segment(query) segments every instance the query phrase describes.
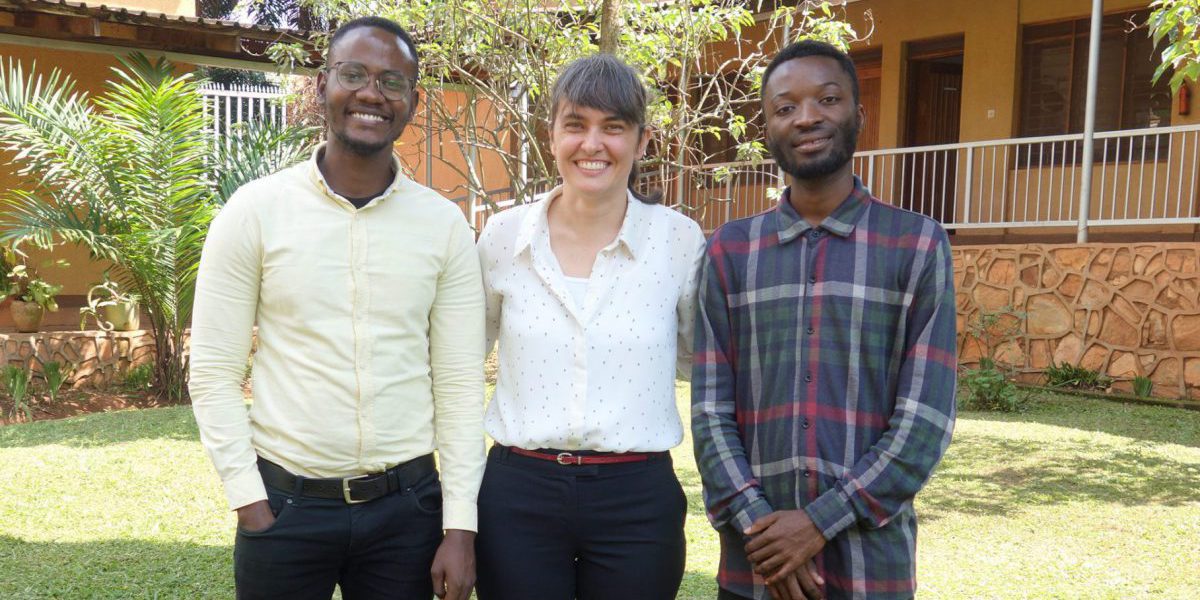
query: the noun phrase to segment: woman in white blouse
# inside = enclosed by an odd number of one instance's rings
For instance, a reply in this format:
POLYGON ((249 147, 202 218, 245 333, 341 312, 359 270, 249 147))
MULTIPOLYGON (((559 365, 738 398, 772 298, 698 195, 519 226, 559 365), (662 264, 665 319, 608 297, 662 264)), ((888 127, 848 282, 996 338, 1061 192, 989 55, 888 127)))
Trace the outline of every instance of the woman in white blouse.
POLYGON ((675 401, 675 376, 689 374, 697 270, 705 240, 696 222, 633 190, 637 164, 650 140, 645 123, 646 93, 634 70, 608 54, 577 60, 562 71, 552 91, 550 145, 562 183, 551 192, 491 217, 478 243, 487 298, 488 344, 499 343, 497 388, 484 417, 486 429, 497 444, 491 449, 479 498, 478 589, 480 600, 665 599, 675 597, 684 569, 686 501, 667 451, 682 441, 683 432, 675 401))

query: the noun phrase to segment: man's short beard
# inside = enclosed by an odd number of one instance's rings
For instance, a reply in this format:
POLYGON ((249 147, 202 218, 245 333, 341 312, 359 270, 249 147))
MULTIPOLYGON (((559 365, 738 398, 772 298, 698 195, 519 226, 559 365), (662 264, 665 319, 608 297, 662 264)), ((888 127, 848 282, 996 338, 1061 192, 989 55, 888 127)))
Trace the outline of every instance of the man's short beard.
POLYGON ((802 164, 793 161, 794 153, 787 151, 790 149, 778 140, 768 137, 767 142, 768 150, 776 161, 779 168, 796 180, 812 180, 824 178, 840 170, 849 161, 853 158, 856 147, 859 130, 858 126, 838 127, 842 143, 834 148, 825 156, 802 164))
POLYGON ((361 157, 366 157, 375 155, 386 149, 388 149, 394 144, 394 140, 388 142, 372 143, 355 140, 346 135, 340 131, 335 131, 334 134, 343 147, 351 153, 361 157))

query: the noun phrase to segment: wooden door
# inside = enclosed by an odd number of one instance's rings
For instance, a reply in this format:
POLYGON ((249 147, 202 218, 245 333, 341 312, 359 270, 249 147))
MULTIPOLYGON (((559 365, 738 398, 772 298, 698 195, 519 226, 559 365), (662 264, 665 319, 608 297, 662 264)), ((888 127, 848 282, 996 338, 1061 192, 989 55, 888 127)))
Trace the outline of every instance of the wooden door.
MULTIPOLYGON (((907 76, 908 81, 907 114, 904 141, 905 148, 958 143, 962 92, 962 40, 958 38, 915 45, 910 49, 907 76)), ((896 203, 945 223, 954 221, 959 156, 955 149, 906 154, 901 192, 906 197, 891 199, 896 203)))

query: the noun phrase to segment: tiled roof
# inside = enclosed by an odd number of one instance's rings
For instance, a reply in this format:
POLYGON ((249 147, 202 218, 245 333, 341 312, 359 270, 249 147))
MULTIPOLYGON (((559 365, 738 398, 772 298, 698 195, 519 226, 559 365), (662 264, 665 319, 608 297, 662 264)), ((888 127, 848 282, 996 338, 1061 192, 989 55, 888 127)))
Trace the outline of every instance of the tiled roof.
POLYGON ((267 62, 261 54, 268 45, 277 41, 307 42, 312 35, 307 31, 243 23, 218 19, 172 15, 150 11, 104 5, 94 5, 66 0, 0 0, 0 32, 55 39, 67 39, 84 42, 111 43, 126 46, 203 55, 231 57, 267 62), (103 30, 102 24, 121 25, 158 30, 174 30, 202 35, 208 38, 236 39, 239 50, 233 53, 227 43, 224 50, 214 49, 214 44, 197 44, 196 39, 161 37, 148 42, 141 36, 134 38, 109 38, 103 30), (61 24, 50 26, 36 18, 47 15, 89 19, 95 24, 90 28, 61 24), (1 13, 13 13, 19 16, 4 20, 1 13), (32 15, 32 20, 22 17, 32 15))

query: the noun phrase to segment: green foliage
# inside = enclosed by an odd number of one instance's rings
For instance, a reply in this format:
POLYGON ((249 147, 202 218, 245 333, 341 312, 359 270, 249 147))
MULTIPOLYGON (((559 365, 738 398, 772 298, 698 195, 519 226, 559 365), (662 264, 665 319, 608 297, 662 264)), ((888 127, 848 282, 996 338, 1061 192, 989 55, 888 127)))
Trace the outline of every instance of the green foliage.
POLYGON ((270 121, 249 121, 236 124, 229 134, 228 143, 217 144, 211 156, 211 164, 215 179, 215 200, 222 205, 243 184, 268 175, 284 167, 298 163, 308 158, 312 150, 312 142, 318 133, 313 127, 283 126, 270 121))
MULTIPOLYGON (((343 22, 362 15, 381 15, 403 24, 418 39, 422 62, 423 101, 434 121, 432 129, 443 133, 455 143, 442 147, 462 153, 435 156, 467 182, 467 191, 487 198, 485 182, 495 177, 478 158, 481 153, 493 154, 518 200, 556 180, 555 166, 544 140, 549 117, 548 95, 556 76, 567 62, 596 52, 602 9, 616 0, 562 0, 549 2, 488 0, 306 0, 305 5, 327 22, 343 22)), ((616 54, 640 71, 651 95, 648 111, 653 138, 644 166, 659 168, 665 185, 675 180, 680 194, 690 182, 689 167, 710 161, 701 139, 706 136, 732 140, 740 159, 758 159, 765 155, 765 148, 747 137, 746 122, 759 111, 758 82, 780 39, 813 35, 845 45, 858 36, 829 2, 804 1, 776 10, 772 18, 755 26, 754 10, 764 5, 735 0, 689 0, 681 2, 621 1, 613 22, 618 40, 616 54), (722 43, 722 55, 709 51, 714 43, 722 43), (755 40, 744 36, 755 27, 755 40)), ((283 65, 294 64, 301 55, 294 46, 275 45, 267 53, 283 65)))
POLYGON ((93 257, 116 265, 121 289, 139 294, 155 338, 154 382, 161 396, 177 401, 185 395, 187 366, 183 334, 190 321, 196 271, 208 225, 228 193, 247 177, 287 166, 297 155, 294 135, 244 133, 230 144, 275 144, 285 139, 293 150, 276 152, 273 148, 225 150, 210 137, 198 84, 190 74, 177 74, 166 59, 151 60, 138 53, 122 58, 104 92, 95 99, 75 90, 74 83, 55 69, 47 76, 26 73, 19 62, 11 60, 0 76, 0 148, 11 153, 23 185, 3 196, 0 241, 16 244, 27 242, 49 249, 63 242, 85 246, 93 257))
POLYGON ((144 391, 150 389, 154 376, 154 369, 152 364, 146 363, 131 367, 123 374, 123 387, 130 391, 144 391))
POLYGON ((850 42, 860 39, 852 25, 841 19, 834 11, 831 3, 826 1, 815 2, 814 1, 798 2, 796 7, 778 7, 772 17, 780 22, 784 30, 793 32, 793 39, 814 39, 830 43, 845 52, 849 52, 850 42))
POLYGON ((50 361, 42 363, 42 373, 46 382, 47 392, 52 402, 57 402, 58 394, 69 375, 69 370, 64 368, 63 364, 56 361, 50 361))
POLYGON ((980 356, 994 363, 999 362, 998 354, 1002 347, 1021 338, 1023 334, 1024 323, 1026 315, 1010 306, 1006 306, 994 311, 981 310, 968 321, 966 334, 970 341, 978 345, 980 356))
MULTIPOLYGON (((51 284, 41 278, 37 270, 25 263, 26 256, 17 248, 3 248, 3 257, 0 262, 0 300, 9 297, 25 302, 37 304, 47 311, 54 312, 59 308, 55 298, 62 289, 61 285, 51 284)), ((43 265, 67 266, 66 261, 47 261, 43 265)))
POLYGON ((1112 379, 1097 371, 1088 369, 1080 366, 1065 362, 1057 364, 1052 364, 1044 370, 1044 375, 1047 385, 1053 387, 1068 388, 1084 390, 1104 390, 1112 384, 1112 379))
POLYGON ((966 334, 970 342, 978 345, 981 357, 977 368, 963 370, 958 379, 965 393, 960 396, 960 404, 964 409, 1006 412, 1019 412, 1025 410, 1030 399, 1029 394, 1020 390, 1013 380, 1012 367, 999 360, 1000 350, 1006 345, 1016 341, 1022 336, 1025 315, 1009 306, 993 311, 980 310, 968 321, 966 334))
POLYGON ((1200 77, 1200 0, 1155 0, 1149 5, 1152 10, 1147 23, 1150 35, 1156 47, 1162 44, 1161 61, 1154 74, 1153 81, 1157 82, 1162 76, 1171 71, 1170 85, 1173 93, 1177 92, 1186 80, 1195 81, 1200 77))
POLYGON ((1150 398, 1153 390, 1153 383, 1148 377, 1142 376, 1136 376, 1133 380, 1132 385, 1134 393, 1138 398, 1150 398))
POLYGON ((10 418, 15 417, 18 412, 24 413, 27 421, 33 421, 32 409, 27 400, 31 378, 31 371, 23 365, 6 364, 0 372, 0 381, 4 386, 12 403, 10 418))
POLYGON ((983 358, 980 362, 979 367, 974 369, 964 369, 958 378, 964 393, 959 398, 960 409, 971 410, 1006 412, 1022 412, 1027 409, 1030 398, 1028 394, 1017 387, 1008 371, 989 359, 983 358))

